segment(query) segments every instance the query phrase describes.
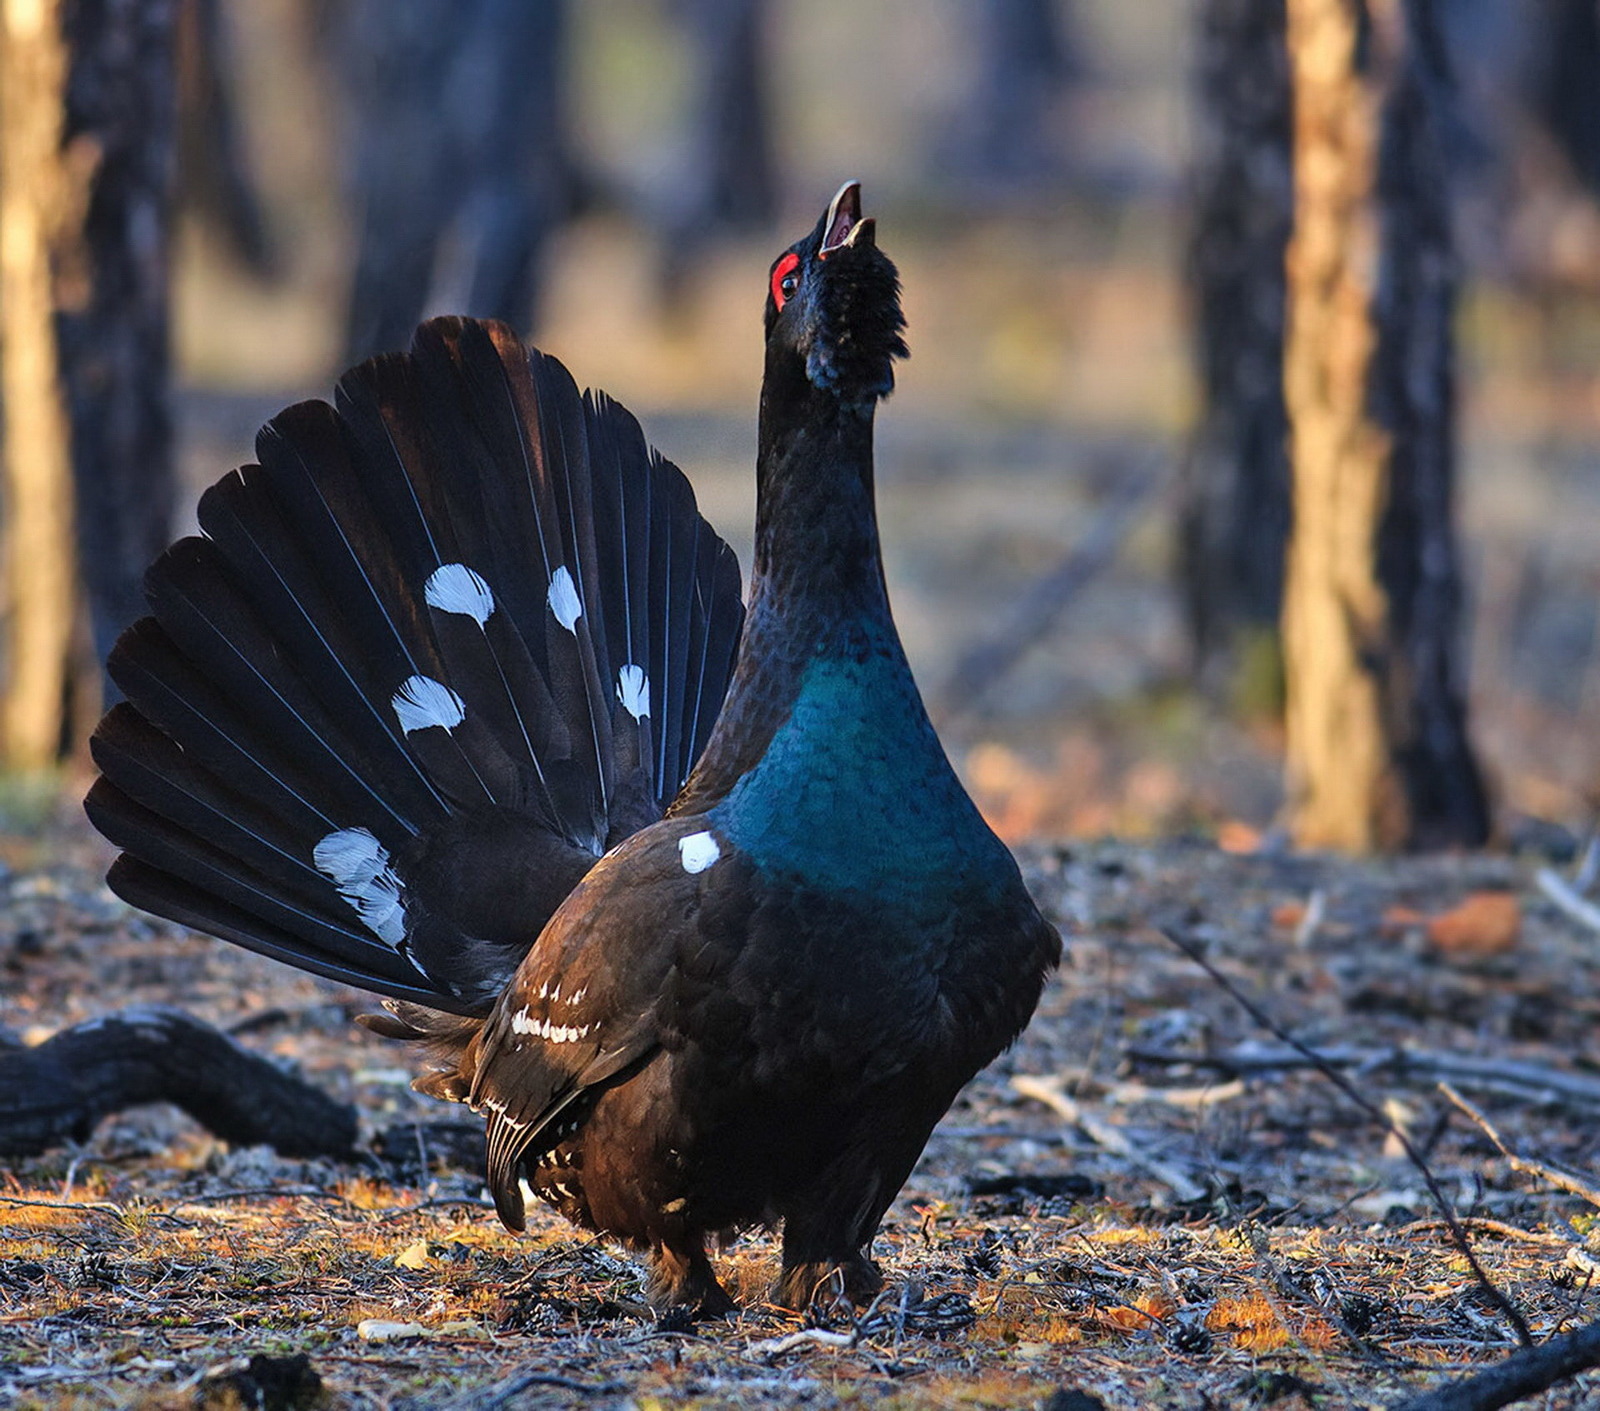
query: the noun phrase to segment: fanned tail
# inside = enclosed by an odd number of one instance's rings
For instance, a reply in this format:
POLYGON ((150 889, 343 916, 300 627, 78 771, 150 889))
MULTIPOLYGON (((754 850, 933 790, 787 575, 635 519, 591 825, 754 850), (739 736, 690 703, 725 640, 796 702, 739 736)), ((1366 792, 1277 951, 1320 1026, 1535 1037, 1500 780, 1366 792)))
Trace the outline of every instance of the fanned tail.
POLYGON ((108 665, 126 699, 105 717, 92 744, 102 775, 85 802, 92 821, 123 850, 108 879, 120 896, 145 909, 312 971, 430 1010, 482 1014, 557 906, 602 851, 662 815, 704 746, 728 683, 743 618, 735 556, 700 516, 686 479, 647 446, 635 418, 605 396, 580 392, 564 368, 496 324, 441 318, 419 328, 411 352, 368 361, 340 379, 334 404, 307 402, 280 413, 257 437, 258 461, 215 484, 200 501, 201 536, 178 542, 146 578, 152 613, 123 635, 108 665))

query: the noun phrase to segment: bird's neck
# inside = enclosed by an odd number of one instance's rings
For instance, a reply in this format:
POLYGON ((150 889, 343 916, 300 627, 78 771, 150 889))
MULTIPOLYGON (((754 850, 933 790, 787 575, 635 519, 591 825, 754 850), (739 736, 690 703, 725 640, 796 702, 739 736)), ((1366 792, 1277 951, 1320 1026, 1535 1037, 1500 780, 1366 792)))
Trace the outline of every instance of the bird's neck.
POLYGON ((812 387, 802 376, 779 377, 770 369, 763 386, 757 477, 757 507, 751 601, 753 611, 764 604, 781 610, 782 626, 799 647, 840 621, 889 620, 874 496, 873 414, 843 407, 837 399, 812 387))
POLYGON ((790 717, 816 663, 872 656, 914 696, 915 691, 889 611, 874 500, 872 415, 841 407, 838 400, 810 386, 799 368, 774 370, 770 359, 762 395, 755 548, 750 600, 733 679, 717 725, 678 807, 716 802, 762 757, 776 732, 790 717))

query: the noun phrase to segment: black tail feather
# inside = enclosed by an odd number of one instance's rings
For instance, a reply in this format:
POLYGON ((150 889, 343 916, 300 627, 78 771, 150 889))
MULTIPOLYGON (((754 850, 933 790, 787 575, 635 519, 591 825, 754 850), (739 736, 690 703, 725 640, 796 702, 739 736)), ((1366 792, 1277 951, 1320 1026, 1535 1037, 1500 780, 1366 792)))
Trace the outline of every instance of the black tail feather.
POLYGON ((687 775, 720 709, 742 621, 736 563, 699 515, 682 474, 648 449, 635 419, 603 396, 581 395, 561 364, 522 347, 504 327, 445 318, 422 327, 411 354, 376 358, 341 379, 334 406, 308 402, 282 412, 258 436, 259 464, 227 476, 201 500, 202 537, 176 544, 149 573, 152 616, 126 633, 110 665, 128 700, 97 731, 94 754, 105 775, 87 801, 92 819, 124 851, 110 882, 132 903, 311 970, 433 1009, 480 1013, 592 856, 661 813, 687 775), (508 888, 470 874, 475 858, 526 859, 537 875, 508 888))

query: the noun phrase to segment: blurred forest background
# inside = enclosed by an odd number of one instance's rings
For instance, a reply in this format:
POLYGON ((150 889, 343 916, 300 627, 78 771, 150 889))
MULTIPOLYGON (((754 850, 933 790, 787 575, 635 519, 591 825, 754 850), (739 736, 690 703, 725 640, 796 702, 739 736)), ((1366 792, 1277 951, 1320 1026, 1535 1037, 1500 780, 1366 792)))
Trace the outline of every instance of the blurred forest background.
MULTIPOLYGON (((325 392, 348 359, 391 345, 420 313, 505 310, 584 384, 605 388, 639 415, 652 442, 689 472, 707 512, 748 563, 765 270, 846 177, 857 177, 904 282, 912 357, 880 422, 880 501, 896 612, 918 675, 967 782, 1006 834, 1194 831, 1250 848, 1282 818, 1284 725, 1273 581, 1262 588, 1205 515, 1242 499, 1270 560, 1285 528, 1281 366, 1261 351, 1283 341, 1280 278, 1291 207, 1283 0, 992 0, 590 0, 573 5, 417 0, 73 0, 67 14, 158 48, 163 25, 177 33, 173 141, 152 181, 174 178, 170 287, 176 533, 188 529, 199 489, 251 455, 253 429, 286 402, 325 392)), ((1600 206, 1600 8, 1591 0, 1374 0, 1372 14, 1423 14, 1430 152, 1454 240, 1425 252, 1433 270, 1456 273, 1454 451, 1471 727, 1500 838, 1558 850, 1588 830, 1600 792, 1600 206)), ((160 60, 152 90, 122 84, 101 122, 160 108, 160 60)), ((91 300, 57 264, 63 347, 91 300)), ((22 87, 12 72, 4 126, 15 173, 22 87)), ((53 0, 6 0, 7 22, 56 10, 53 0)), ((161 370, 135 342, 123 368, 161 370)), ((136 473, 119 494, 150 513, 136 473)))

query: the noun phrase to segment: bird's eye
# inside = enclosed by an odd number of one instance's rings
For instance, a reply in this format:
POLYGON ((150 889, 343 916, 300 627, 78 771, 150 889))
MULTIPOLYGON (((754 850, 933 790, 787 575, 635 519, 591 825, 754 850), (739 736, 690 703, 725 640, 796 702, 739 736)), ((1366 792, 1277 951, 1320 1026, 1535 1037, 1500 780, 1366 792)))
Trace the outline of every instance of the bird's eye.
POLYGON ((782 257, 773 270, 771 278, 771 294, 776 308, 781 311, 788 299, 792 297, 798 289, 800 277, 799 272, 800 256, 794 252, 789 252, 782 257))

